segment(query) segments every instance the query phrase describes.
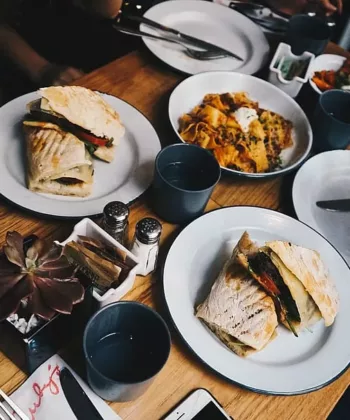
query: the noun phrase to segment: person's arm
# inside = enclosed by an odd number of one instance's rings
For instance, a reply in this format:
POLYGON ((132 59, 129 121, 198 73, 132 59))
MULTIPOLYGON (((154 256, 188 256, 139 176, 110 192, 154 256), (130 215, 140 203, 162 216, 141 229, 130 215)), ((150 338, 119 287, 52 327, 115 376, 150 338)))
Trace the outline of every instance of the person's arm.
POLYGON ((123 0, 79 0, 84 9, 88 12, 103 18, 115 18, 118 14, 122 6, 123 0))
POLYGON ((7 24, 0 24, 0 51, 5 55, 30 77, 29 78, 35 82, 37 82, 39 76, 49 64, 47 60, 38 54, 24 39, 7 24))
POLYGON ((39 54, 10 26, 6 24, 0 24, 0 53, 6 56, 17 66, 37 85, 47 85, 51 84, 58 85, 67 84, 83 76, 84 73, 77 69, 70 67, 57 66, 51 63, 39 54))

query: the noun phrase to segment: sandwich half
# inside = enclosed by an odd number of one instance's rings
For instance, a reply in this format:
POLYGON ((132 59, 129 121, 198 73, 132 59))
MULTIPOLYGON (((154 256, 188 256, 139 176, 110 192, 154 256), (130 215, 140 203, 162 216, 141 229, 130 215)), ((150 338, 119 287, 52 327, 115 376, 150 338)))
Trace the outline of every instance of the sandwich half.
POLYGON ((198 306, 196 316, 201 319, 226 346, 240 356, 245 356, 262 349, 276 336, 275 330, 278 324, 275 308, 273 301, 247 271, 237 260, 237 255, 242 252, 247 252, 250 245, 243 236, 233 251, 231 258, 227 261, 211 289, 210 293, 203 303, 198 306))
POLYGON ((58 126, 51 123, 44 123, 32 121, 23 121, 25 135, 27 155, 27 172, 28 188, 32 191, 61 195, 83 197, 90 195, 92 191, 93 179, 93 167, 90 155, 86 150, 83 142, 72 134, 62 131, 58 126))
POLYGON ((50 122, 55 124, 65 131, 73 134, 84 142, 89 152, 93 155, 105 161, 110 162, 114 159, 115 150, 121 138, 124 134, 125 130, 120 120, 119 114, 105 101, 99 93, 90 90, 83 87, 75 86, 57 86, 53 87, 41 88, 38 92, 41 98, 28 104, 27 108, 31 119, 38 121, 50 122))
POLYGON ((250 242, 250 252, 242 252, 236 257, 242 266, 249 270, 251 274, 274 300, 280 321, 296 335, 302 330, 310 327, 324 317, 326 327, 332 324, 338 310, 339 299, 334 284, 317 252, 287 242, 279 241, 267 242, 264 247, 259 248, 250 240, 249 235, 245 232, 246 241, 250 242))

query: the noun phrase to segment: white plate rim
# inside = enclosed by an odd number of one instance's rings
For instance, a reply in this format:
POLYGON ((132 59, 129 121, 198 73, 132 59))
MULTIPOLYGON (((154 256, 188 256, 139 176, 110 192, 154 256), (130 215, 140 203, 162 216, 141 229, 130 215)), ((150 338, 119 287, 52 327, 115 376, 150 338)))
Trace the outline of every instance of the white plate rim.
POLYGON ((186 229, 198 220, 212 213, 218 212, 223 210, 239 208, 245 208, 268 211, 269 213, 278 215, 298 223, 313 231, 331 247, 338 254, 350 271, 350 267, 346 262, 344 258, 334 246, 320 233, 315 229, 302 221, 277 211, 260 206, 245 206, 234 206, 222 207, 211 210, 196 219, 185 227, 174 240, 166 256, 162 269, 161 278, 162 276, 162 291, 168 314, 175 329, 181 338, 182 341, 195 357, 200 360, 203 365, 211 371, 228 382, 253 392, 264 395, 285 396, 290 396, 301 395, 311 393, 321 389, 333 383, 345 373, 350 367, 350 359, 344 368, 328 380, 316 386, 291 392, 282 392, 265 390, 244 384, 233 379, 220 372, 209 364, 201 357, 196 352, 182 334, 175 321, 170 308, 166 297, 165 282, 165 272, 167 261, 174 245, 181 237, 181 236, 186 229))
MULTIPOLYGON (((269 59, 269 55, 270 47, 265 34, 262 29, 248 18, 235 10, 219 4, 211 2, 200 0, 187 0, 185 3, 198 1, 205 4, 204 8, 205 7, 225 7, 227 12, 229 13, 233 12, 237 17, 243 21, 247 22, 250 27, 255 26, 259 32, 259 37, 255 37, 261 44, 260 50, 259 64, 254 71, 251 71, 248 73, 243 72, 242 74, 255 74, 263 68, 269 59)), ((167 60, 162 57, 162 55, 155 51, 152 45, 152 40, 146 37, 141 37, 145 45, 149 50, 153 54, 160 60, 171 68, 184 74, 191 75, 201 73, 202 71, 194 73, 189 72, 184 70, 179 67, 181 66, 176 66, 169 64, 167 60)), ((164 2, 163 3, 159 3, 153 6, 145 12, 144 17, 152 19, 152 16, 150 16, 155 8, 167 7, 164 2)), ((146 32, 149 27, 141 23, 139 29, 146 32)), ((169 0, 166 2, 168 6, 170 3, 177 3, 181 0, 169 0)))
MULTIPOLYGON (((317 229, 320 229, 316 222, 312 216, 310 218, 310 211, 303 209, 307 208, 301 204, 300 198, 297 192, 301 180, 308 168, 310 164, 313 164, 318 161, 323 161, 329 155, 336 156, 338 155, 341 159, 344 155, 344 153, 350 156, 350 150, 344 150, 333 150, 320 153, 314 156, 309 159, 305 163, 298 171, 293 181, 292 192, 292 196, 293 206, 296 214, 299 221, 307 225, 312 229, 316 231, 330 243, 330 241, 317 229)), ((339 251, 338 252, 342 257, 347 265, 350 267, 346 260, 339 251)), ((332 246, 336 249, 334 245, 332 246)))
POLYGON ((204 77, 211 75, 220 77, 221 74, 234 75, 238 75, 241 77, 257 80, 283 96, 289 103, 294 103, 302 115, 306 125, 309 139, 307 149, 303 154, 296 162, 289 166, 272 172, 260 173, 249 173, 243 172, 220 166, 222 171, 242 177, 259 179, 268 178, 272 178, 287 174, 298 169, 308 158, 311 152, 313 141, 313 133, 310 122, 304 111, 297 102, 286 93, 275 86, 264 80, 252 75, 248 75, 224 70, 222 71, 212 71, 204 72, 192 75, 180 82, 174 89, 169 97, 168 110, 168 116, 172 127, 179 140, 183 143, 186 143, 181 137, 175 124, 171 117, 172 102, 173 102, 179 88, 187 83, 191 83, 192 79, 204 77))
MULTIPOLYGON (((71 220, 80 219, 86 217, 97 217, 102 213, 103 207, 103 203, 100 211, 87 211, 78 214, 77 212, 72 211, 73 214, 58 214, 53 211, 42 212, 37 204, 24 205, 21 199, 11 196, 11 194, 4 194, 0 185, 0 194, 4 199, 4 200, 22 210, 31 214, 41 216, 48 218, 63 220, 71 220)), ((148 136, 148 142, 151 137, 153 155, 154 159, 161 149, 161 143, 158 134, 150 120, 139 110, 135 106, 124 100, 111 94, 106 93, 98 90, 93 90, 99 93, 105 98, 122 103, 127 108, 137 115, 147 127, 147 128, 152 134, 152 136, 148 136)), ((150 187, 152 180, 152 175, 150 172, 147 182, 147 186, 138 189, 137 193, 132 195, 125 203, 129 205, 139 198, 150 187)), ((37 91, 33 91, 25 94, 13 99, 0 107, 0 114, 5 107, 15 101, 24 100, 26 97, 29 100, 37 98, 37 91)), ((83 201, 88 208, 88 202, 93 201, 98 203, 107 202, 103 197, 98 198, 94 198, 90 201, 88 196, 86 201, 83 201)), ((67 207, 72 208, 74 205, 74 201, 67 201, 67 207)), ((113 193, 106 195, 110 198, 110 202, 113 198, 113 193)), ((40 194, 33 192, 29 192, 35 197, 36 195, 40 196, 40 194)), ((23 111, 23 118, 25 115, 25 108, 23 111)), ((123 121, 124 125, 127 126, 127 122, 123 121)), ((52 200, 50 201, 54 202, 57 200, 52 200)), ((35 204, 35 199, 33 201, 35 204)))

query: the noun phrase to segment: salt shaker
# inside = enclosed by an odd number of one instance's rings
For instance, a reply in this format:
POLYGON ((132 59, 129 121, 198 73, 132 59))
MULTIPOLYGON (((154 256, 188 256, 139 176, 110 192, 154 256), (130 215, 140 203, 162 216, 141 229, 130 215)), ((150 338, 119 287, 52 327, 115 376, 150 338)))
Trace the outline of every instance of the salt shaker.
POLYGON ((117 241, 126 247, 128 238, 128 230, 129 222, 128 224, 129 211, 128 207, 123 203, 119 201, 114 201, 107 204, 104 208, 103 213, 102 228, 117 241))
POLYGON ((144 218, 137 223, 131 251, 140 261, 140 269, 138 273, 140 275, 145 276, 153 272, 156 268, 159 249, 159 242, 162 230, 162 227, 158 220, 151 218, 144 218))

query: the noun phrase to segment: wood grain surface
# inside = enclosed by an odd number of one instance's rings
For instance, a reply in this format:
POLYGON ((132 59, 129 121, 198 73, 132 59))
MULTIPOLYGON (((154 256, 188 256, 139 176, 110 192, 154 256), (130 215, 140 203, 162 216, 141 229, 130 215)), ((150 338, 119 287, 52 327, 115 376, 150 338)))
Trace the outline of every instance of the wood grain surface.
MULTIPOLYGON (((289 420, 294 419, 325 420, 332 409, 350 383, 350 371, 323 389, 307 395, 285 397, 261 395, 245 390, 218 377, 207 368, 192 354, 172 327, 162 297, 159 271, 151 276, 145 278, 138 277, 134 288, 124 299, 129 300, 137 300, 155 308, 163 315, 171 329, 173 343, 169 360, 148 391, 136 401, 121 404, 113 403, 112 407, 124 420, 158 420, 190 392, 200 387, 206 388, 212 393, 235 420, 289 420)), ((167 103, 170 91, 185 77, 166 67, 146 52, 135 52, 83 77, 78 84, 117 96, 127 101, 141 111, 152 122, 160 136, 163 145, 173 142, 176 138, 170 129, 167 117, 167 103)), ((290 189, 291 181, 289 177, 283 180, 278 178, 266 181, 257 181, 234 179, 224 176, 212 195, 207 210, 234 205, 249 205, 260 206, 292 213, 290 202, 290 189)), ((0 198, 0 244, 3 243, 7 231, 16 230, 25 236, 34 233, 41 237, 49 237, 60 240, 66 238, 74 225, 74 221, 63 221, 40 217, 14 207, 3 198, 0 198)), ((25 379, 25 374, 0 352, 0 387, 9 393, 18 387, 25 379)), ((152 209, 147 205, 147 194, 131 206, 131 234, 136 222, 146 215, 152 215, 152 209)), ((180 231, 180 227, 164 223, 160 257, 160 266, 173 240, 180 231)), ((331 43, 327 52, 350 56, 350 54, 331 43)), ((74 368, 74 354, 69 354, 68 358, 73 361, 74 368)), ((83 361, 76 360, 77 365, 83 361)))

